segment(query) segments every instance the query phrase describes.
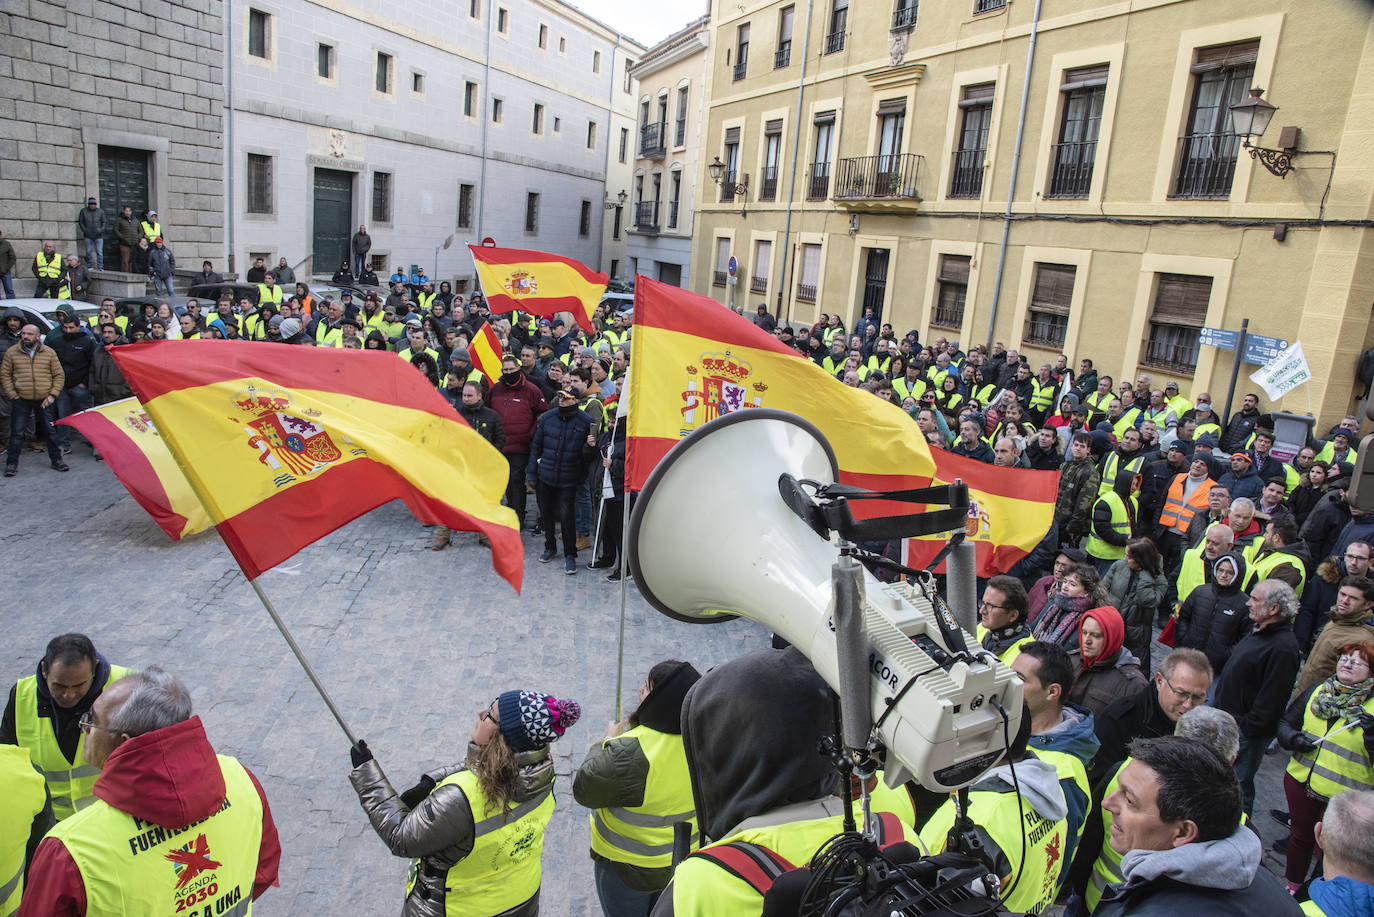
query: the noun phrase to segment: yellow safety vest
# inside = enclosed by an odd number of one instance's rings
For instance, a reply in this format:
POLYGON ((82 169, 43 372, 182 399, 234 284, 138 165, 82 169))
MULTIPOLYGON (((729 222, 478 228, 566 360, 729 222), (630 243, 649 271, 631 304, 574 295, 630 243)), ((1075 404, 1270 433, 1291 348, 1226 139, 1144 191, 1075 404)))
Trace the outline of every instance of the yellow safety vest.
POLYGON ((158 237, 162 235, 160 222, 149 223, 145 219, 140 223, 142 232, 145 238, 150 244, 158 237))
MULTIPOLYGON (((1131 536, 1129 517, 1122 499, 1114 490, 1103 495, 1094 503, 1093 509, 1095 513, 1097 503, 1107 502, 1111 510, 1111 525, 1114 532, 1127 538, 1131 536)), ((1110 545, 1099 537, 1094 529, 1090 534, 1084 549, 1091 557, 1108 560, 1119 560, 1125 556, 1125 546, 1110 545)), ((1131 504, 1135 506, 1135 498, 1131 497, 1131 504)))
POLYGON ((26 850, 34 818, 43 811, 48 802, 44 779, 31 762, 29 750, 20 746, 0 745, 0 785, 6 789, 0 797, 0 915, 12 915, 17 911, 22 895, 26 850))
POLYGON ((1184 412, 1192 408, 1192 401, 1180 395, 1166 402, 1167 408, 1174 413, 1181 423, 1184 412))
MULTIPOLYGON (((436 368, 440 366, 440 356, 438 352, 432 348, 427 347, 422 351, 435 361, 436 368)), ((409 347, 398 352, 398 356, 409 363, 414 351, 409 347)))
MULTIPOLYGON (((121 334, 127 332, 128 317, 120 315, 114 317, 112 322, 119 330, 121 334)), ((94 329, 99 330, 100 323, 98 315, 89 317, 88 324, 94 329)))
MULTIPOLYGON (((1110 844, 1110 831, 1114 818, 1113 814, 1104 807, 1099 806, 1103 829, 1103 838, 1100 854, 1094 862, 1090 879, 1085 896, 1090 913, 1095 910, 1108 886, 1122 881, 1121 863, 1123 858, 1110 844)), ((1117 790, 1121 772, 1132 759, 1128 757, 1118 766, 1107 786, 1103 799, 1117 790)))
POLYGON ((1271 553, 1262 558, 1256 559, 1260 550, 1263 546, 1263 542, 1257 539, 1241 553, 1249 565, 1246 582, 1243 587, 1248 593, 1256 583, 1268 578, 1270 573, 1275 569, 1286 564, 1296 569, 1299 574, 1299 584, 1294 590, 1297 596, 1301 598, 1305 582, 1305 566, 1298 557, 1278 551, 1271 553))
POLYGON ((270 303, 276 305, 280 305, 283 300, 282 288, 274 283, 270 288, 265 282, 257 285, 259 293, 259 305, 270 303))
MULTIPOLYGON (((1119 472, 1120 456, 1118 452, 1111 452, 1104 462, 1099 489, 1099 496, 1112 490, 1119 472)), ((1143 464, 1144 457, 1142 448, 1141 454, 1127 461, 1126 469, 1138 475, 1143 464)))
POLYGON ((1124 410, 1121 418, 1112 424, 1114 432, 1118 440, 1122 438, 1126 430, 1134 426, 1141 413, 1139 409, 1135 408, 1129 408, 1124 410))
MULTIPOLYGON (((1285 771, 1296 781, 1306 786, 1314 793, 1328 799, 1347 789, 1362 790, 1374 789, 1374 764, 1365 752, 1363 730, 1357 726, 1336 731, 1348 725, 1342 718, 1324 720, 1312 713, 1310 701, 1304 713, 1303 731, 1320 738, 1326 737, 1314 751, 1294 753, 1285 771)), ((1374 698, 1369 698, 1363 706, 1366 712, 1374 716, 1374 698)))
POLYGON ((1301 473, 1290 463, 1285 463, 1283 466, 1285 478, 1286 495, 1290 496, 1296 488, 1301 482, 1301 473))
POLYGON ((1206 575, 1204 554, 1206 541, 1202 541, 1183 553, 1180 572, 1176 584, 1177 588, 1178 602, 1180 606, 1192 591, 1206 582, 1206 575))
POLYGON ((607 742, 628 738, 636 739, 649 764, 642 803, 635 806, 598 808, 591 813, 591 850, 606 859, 644 868, 671 868, 675 824, 685 822, 691 825, 694 850, 696 834, 695 812, 690 780, 681 736, 665 733, 640 725, 607 742))
POLYGON ((981 406, 986 407, 991 401, 998 391, 997 385, 993 383, 987 383, 980 387, 976 385, 971 391, 970 398, 977 400, 981 406))
POLYGON ((822 368, 829 374, 833 376, 838 374, 843 366, 847 356, 839 358, 838 363, 832 356, 826 356, 822 362, 822 368))
POLYGON ((1206 433, 1210 433, 1220 439, 1221 433, 1221 426, 1217 423, 1211 422, 1197 424, 1194 431, 1194 442, 1206 433))
MULTIPOLYGON (((1016 641, 1004 650, 998 657, 1000 661, 1009 666, 1020 655, 1024 645, 1034 641, 1035 637, 1027 631, 1027 635, 1016 641)), ((985 650, 992 651, 992 645, 988 642, 992 635, 991 631, 982 625, 977 623, 975 637, 985 650)))
POLYGON ((87 900, 87 915, 204 914, 239 917, 251 913, 251 897, 258 863, 263 813, 262 801, 247 771, 234 758, 220 755, 218 759, 227 791, 221 808, 207 819, 183 828, 168 828, 141 821, 99 799, 72 818, 58 824, 49 835, 61 841, 80 871, 87 900))
POLYGON ((1029 409, 1044 411, 1048 410, 1052 404, 1057 388, 1057 383, 1052 379, 1042 384, 1037 377, 1032 377, 1033 392, 1029 402, 1029 409))
MULTIPOLYGON (((983 782, 969 788, 969 815, 999 846, 1010 868, 1009 873, 1001 878, 1005 896, 1002 902, 1009 912, 1039 914, 1053 904, 1058 892, 1069 840, 1067 818, 1054 821, 1044 818, 1024 801, 1019 802, 1014 791, 986 788, 983 782), (1010 887, 1017 872, 1015 860, 1020 854, 1024 842, 1026 852, 1015 887, 1010 887)), ((955 817, 955 806, 952 799, 941 806, 922 829, 920 835, 932 854, 943 852, 955 817)))
POLYGON ((1084 402, 1093 409, 1094 412, 1105 415, 1107 412, 1107 407, 1114 396, 1110 391, 1104 394, 1096 391, 1085 397, 1084 402))
POLYGON ((1301 909, 1304 915, 1308 917, 1327 917, 1326 913, 1314 901, 1310 899, 1301 904, 1301 909))
POLYGON ((909 385, 904 375, 903 377, 892 380, 893 387, 900 400, 905 400, 908 396, 918 401, 927 389, 925 381, 919 377, 915 382, 909 385))
MULTIPOLYGON (((33 762, 45 779, 52 798, 54 815, 60 821, 93 803, 92 789, 101 769, 86 764, 84 759, 85 733, 80 734, 74 760, 68 760, 62 752, 50 720, 38 718, 37 709, 38 700, 37 675, 19 679, 16 685, 15 714, 18 745, 28 748, 33 762)), ((124 667, 111 665, 109 677, 101 690, 129 673, 124 667)))
MULTIPOLYGON (((1090 814, 1092 798, 1092 792, 1085 765, 1081 759, 1074 755, 1066 752, 1043 748, 1032 739, 1032 749, 1037 757, 1055 767, 1059 777, 1059 782, 1067 803, 1071 788, 1076 787, 1082 795, 1087 809, 1082 820, 1076 825, 1069 825, 1073 833, 1069 847, 1061 852, 1065 860, 1071 863, 1085 832, 1087 818, 1090 814)), ((1061 871, 1061 886, 1067 873, 1061 871)))
POLYGON ((427 293, 422 292, 417 293, 417 301, 422 311, 428 311, 431 305, 437 296, 437 293, 427 293))
MULTIPOLYGON (((898 818, 904 827, 914 832, 916 815, 913 801, 910 793, 904 785, 893 788, 889 788, 884 781, 884 772, 878 769, 875 773, 876 783, 870 794, 870 812, 890 813, 898 818)), ((861 810, 859 800, 856 794, 855 801, 856 821, 861 810)))
MULTIPOLYGON (((554 801, 552 785, 539 795, 502 812, 495 806, 489 807, 475 774, 463 769, 438 785, 456 785, 466 796, 474 818, 475 838, 471 852, 448 870, 445 880, 445 917, 486 917, 506 911, 527 901, 539 892, 541 881, 541 858, 545 829, 553 813, 554 801)), ((421 861, 415 860, 406 894, 413 892, 421 861)))
POLYGON ((844 329, 840 326, 827 326, 822 332, 822 340, 826 347, 829 347, 836 335, 844 333, 844 329))
POLYGON ((612 329, 607 329, 600 337, 608 342, 613 353, 625 341, 626 333, 618 333, 612 329))
POLYGON ((941 370, 936 366, 932 365, 927 370, 925 374, 930 383, 931 387, 938 392, 941 388, 944 378, 948 376, 951 370, 948 368, 941 370))
POLYGON ((45 259, 45 254, 41 251, 35 255, 35 262, 38 278, 46 280, 56 280, 62 275, 63 263, 61 253, 54 252, 50 261, 45 259))

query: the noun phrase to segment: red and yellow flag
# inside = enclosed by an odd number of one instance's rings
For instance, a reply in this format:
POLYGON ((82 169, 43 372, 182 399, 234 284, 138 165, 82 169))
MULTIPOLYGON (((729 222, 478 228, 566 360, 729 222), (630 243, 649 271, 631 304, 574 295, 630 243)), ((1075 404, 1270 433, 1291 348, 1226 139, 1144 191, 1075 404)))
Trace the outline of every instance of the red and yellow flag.
POLYGON ((78 430, 98 451, 113 474, 173 541, 211 527, 211 520, 168 450, 151 418, 135 398, 127 398, 75 414, 57 422, 78 430))
POLYGON ((462 420, 422 374, 390 353, 206 340, 193 349, 155 341, 112 349, 113 357, 246 576, 251 580, 325 535, 382 504, 401 498, 420 522, 488 535, 496 571, 519 591, 524 553, 513 512, 500 504, 509 474, 506 458, 462 420))
MULTIPOLYGON (((883 492, 965 480, 977 505, 977 529, 965 528, 977 549, 980 577, 1004 571, 1032 549, 1050 528, 1058 485, 1058 473, 997 468, 929 448, 915 422, 901 408, 862 389, 851 388, 716 301, 640 276, 636 282, 628 437, 627 488, 639 490, 654 467, 679 439, 721 414, 763 406, 797 413, 817 426, 835 449, 843 482, 883 492)), ((936 554, 945 538, 912 539, 909 564, 920 567, 936 554)), ((864 500, 864 516, 909 512, 909 505, 864 500)))
POLYGON ((496 334, 487 322, 483 322, 468 346, 472 364, 494 383, 501 374, 502 349, 496 334))
POLYGON ((593 334, 592 316, 604 293, 608 282, 608 275, 593 271, 577 260, 539 251, 468 245, 490 310, 494 314, 519 310, 532 315, 552 315, 559 312, 570 312, 580 327, 593 334))

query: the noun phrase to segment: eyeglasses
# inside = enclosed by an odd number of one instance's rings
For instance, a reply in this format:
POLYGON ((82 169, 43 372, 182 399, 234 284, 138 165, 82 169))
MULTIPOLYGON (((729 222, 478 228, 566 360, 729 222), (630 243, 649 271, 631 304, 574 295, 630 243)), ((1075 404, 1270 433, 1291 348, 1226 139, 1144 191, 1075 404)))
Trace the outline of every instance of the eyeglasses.
POLYGON ((1369 664, 1363 656, 1354 654, 1347 654, 1339 657, 1337 661, 1339 665, 1345 665, 1352 666, 1362 665, 1369 669, 1369 664))
POLYGON ((1359 560, 1366 561, 1371 560, 1369 556, 1356 553, 1351 553, 1347 552, 1342 556, 1347 560, 1359 560))
POLYGON ((1160 675, 1173 694, 1183 701, 1191 701, 1196 704, 1203 704, 1206 700, 1207 695, 1181 691, 1172 684, 1168 677, 1161 672, 1160 675))
POLYGON ((78 723, 79 729, 84 733, 88 733, 94 729, 98 729, 108 732, 114 732, 107 727, 100 726, 93 718, 91 712, 87 712, 80 719, 78 723))
POLYGON ((482 711, 479 715, 479 721, 487 721, 496 722, 498 721, 498 717, 490 711, 490 707, 482 711))
POLYGON ((1008 606, 989 603, 990 602, 982 601, 979 606, 980 608, 986 608, 998 610, 1005 610, 1008 606))

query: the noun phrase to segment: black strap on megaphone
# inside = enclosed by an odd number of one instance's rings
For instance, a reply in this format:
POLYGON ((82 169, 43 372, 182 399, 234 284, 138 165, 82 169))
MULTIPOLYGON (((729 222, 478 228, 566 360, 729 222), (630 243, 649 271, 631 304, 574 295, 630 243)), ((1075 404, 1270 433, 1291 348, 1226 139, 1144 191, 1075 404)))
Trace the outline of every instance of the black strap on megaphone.
POLYGON ((946 532, 961 528, 969 505, 968 487, 960 481, 947 485, 891 491, 876 491, 836 482, 825 484, 809 480, 797 480, 787 473, 779 478, 779 488, 785 502, 816 531, 826 538, 834 530, 847 540, 855 542, 896 540, 946 532), (926 505, 935 504, 948 508, 861 520, 855 518, 848 503, 853 500, 884 500, 926 505), (816 492, 814 499, 801 486, 808 485, 816 492))

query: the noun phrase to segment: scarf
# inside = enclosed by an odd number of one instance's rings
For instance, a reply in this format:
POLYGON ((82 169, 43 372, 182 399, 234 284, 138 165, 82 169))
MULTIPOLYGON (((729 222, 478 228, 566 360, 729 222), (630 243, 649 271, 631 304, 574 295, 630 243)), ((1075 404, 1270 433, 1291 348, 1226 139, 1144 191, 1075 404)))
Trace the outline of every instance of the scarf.
POLYGON ((1327 679, 1313 695, 1311 710, 1315 715, 1324 720, 1341 718, 1349 722, 1355 722, 1364 711, 1363 706, 1374 691, 1374 675, 1354 685, 1347 685, 1339 681, 1338 677, 1334 675, 1327 679))

